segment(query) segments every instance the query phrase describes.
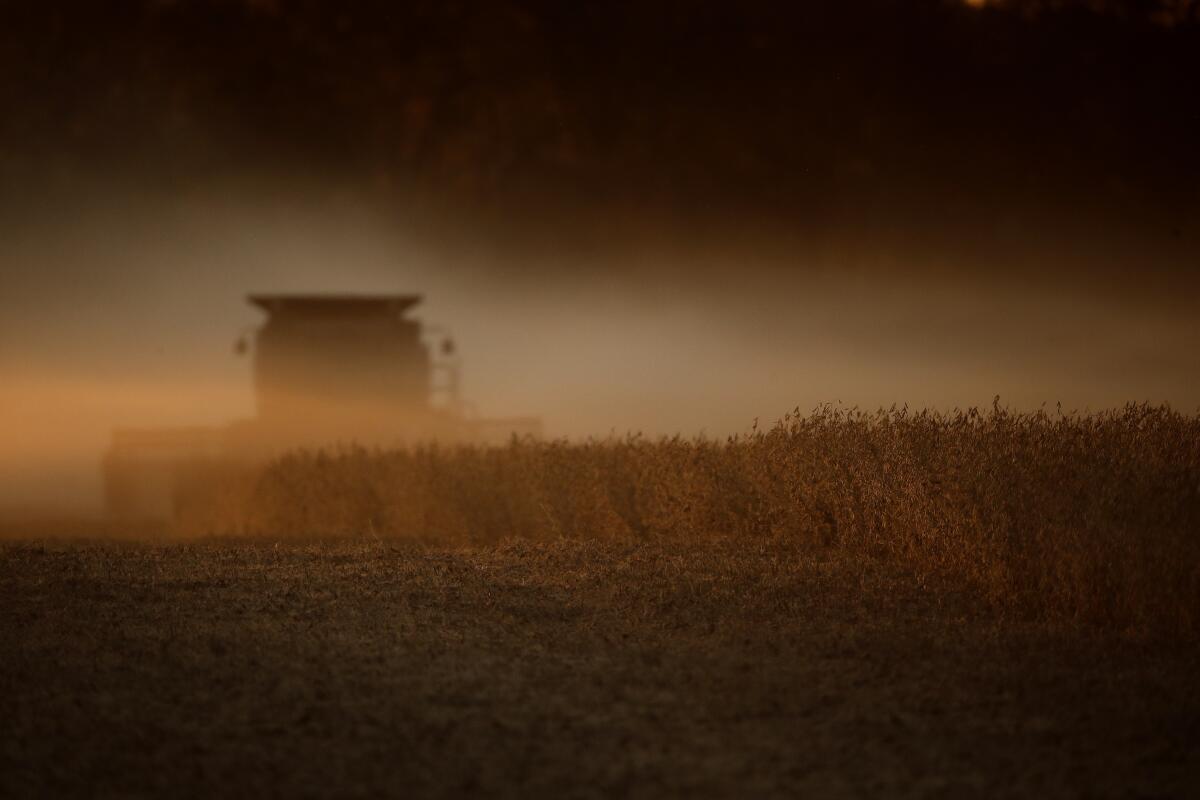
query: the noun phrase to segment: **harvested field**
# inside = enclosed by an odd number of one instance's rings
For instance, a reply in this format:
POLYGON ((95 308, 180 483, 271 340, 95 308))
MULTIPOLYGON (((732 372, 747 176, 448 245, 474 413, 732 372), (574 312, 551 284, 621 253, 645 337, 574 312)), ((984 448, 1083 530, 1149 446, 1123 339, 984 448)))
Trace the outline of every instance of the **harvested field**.
POLYGON ((0 552, 0 796, 509 796, 1142 796, 1193 796, 1200 788, 1200 659, 1191 645, 1000 620, 976 595, 929 583, 892 564, 815 551, 788 541, 739 542, 726 538, 677 543, 564 539, 452 548, 378 541, 275 542, 215 541, 186 544, 7 543, 0 552))

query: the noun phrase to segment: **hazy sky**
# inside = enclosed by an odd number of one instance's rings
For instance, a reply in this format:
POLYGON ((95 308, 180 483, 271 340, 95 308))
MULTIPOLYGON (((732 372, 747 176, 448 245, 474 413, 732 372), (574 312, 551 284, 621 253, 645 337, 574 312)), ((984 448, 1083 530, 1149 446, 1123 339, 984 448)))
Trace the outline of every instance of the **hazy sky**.
POLYGON ((422 292, 417 318, 451 328, 460 346, 464 394, 482 416, 540 415, 553 436, 604 435, 612 431, 725 435, 814 404, 988 406, 995 394, 1016 407, 1102 408, 1136 400, 1200 407, 1200 328, 1194 306, 1200 257, 1200 121, 1190 100, 1200 55, 1198 26, 1144 25, 1130 15, 974 13, 939 2, 824 4, 640 3, 578 5, 500 0, 462 7, 438 3, 117 3, 65 3, 53 14, 33 4, 0 8, 0 280, 0 507, 95 508, 98 459, 116 425, 218 425, 252 413, 248 364, 231 346, 261 316, 243 301, 247 291, 422 292))

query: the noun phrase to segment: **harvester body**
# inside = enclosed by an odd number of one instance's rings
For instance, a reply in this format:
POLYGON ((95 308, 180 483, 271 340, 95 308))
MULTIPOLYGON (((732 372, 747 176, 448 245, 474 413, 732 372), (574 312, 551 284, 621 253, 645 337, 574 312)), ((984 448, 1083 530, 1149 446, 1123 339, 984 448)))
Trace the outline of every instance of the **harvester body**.
MULTIPOLYGON (((116 518, 169 519, 177 514, 183 476, 194 472, 196 465, 224 461, 242 464, 260 463, 289 450, 351 445, 391 447, 430 441, 449 443, 492 443, 516 436, 540 436, 540 420, 533 418, 494 420, 468 418, 458 394, 457 362, 433 359, 421 322, 406 315, 422 299, 417 295, 251 295, 247 300, 268 315, 255 333, 252 348, 255 412, 252 417, 214 428, 117 429, 104 460, 103 472, 108 510, 116 518)), ((239 350, 252 349, 249 343, 239 341, 239 350)))

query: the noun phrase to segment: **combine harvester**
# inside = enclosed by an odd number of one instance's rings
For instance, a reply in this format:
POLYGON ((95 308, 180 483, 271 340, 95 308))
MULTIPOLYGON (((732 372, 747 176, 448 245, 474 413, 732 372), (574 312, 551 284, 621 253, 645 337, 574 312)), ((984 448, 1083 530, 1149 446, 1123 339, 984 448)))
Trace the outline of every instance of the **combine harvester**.
POLYGON ((435 360, 424 337, 436 331, 405 315, 422 300, 420 295, 250 295, 247 300, 268 315, 256 332, 252 344, 242 337, 235 347, 240 355, 252 349, 256 412, 254 417, 213 428, 117 429, 103 463, 104 488, 109 515, 123 520, 170 521, 178 514, 182 477, 197 464, 227 463, 258 464, 289 450, 355 444, 386 447, 425 442, 499 444, 515 436, 541 436, 539 418, 481 419, 468 414, 459 393, 459 373, 452 340, 444 337, 435 360))

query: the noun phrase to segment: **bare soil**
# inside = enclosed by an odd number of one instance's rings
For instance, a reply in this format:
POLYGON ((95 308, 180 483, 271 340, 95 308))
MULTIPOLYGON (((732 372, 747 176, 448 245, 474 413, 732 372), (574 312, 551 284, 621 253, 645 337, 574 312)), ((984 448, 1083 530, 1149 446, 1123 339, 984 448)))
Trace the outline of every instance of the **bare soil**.
POLYGON ((1200 792, 1200 660, 1194 646, 1144 642, 1003 620, 966 598, 882 566, 827 558, 788 545, 722 541, 677 544, 558 542, 454 550, 385 542, 136 544, 0 543, 0 796, 598 796, 1189 797, 1200 792))

